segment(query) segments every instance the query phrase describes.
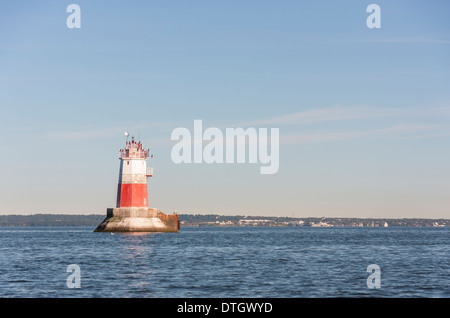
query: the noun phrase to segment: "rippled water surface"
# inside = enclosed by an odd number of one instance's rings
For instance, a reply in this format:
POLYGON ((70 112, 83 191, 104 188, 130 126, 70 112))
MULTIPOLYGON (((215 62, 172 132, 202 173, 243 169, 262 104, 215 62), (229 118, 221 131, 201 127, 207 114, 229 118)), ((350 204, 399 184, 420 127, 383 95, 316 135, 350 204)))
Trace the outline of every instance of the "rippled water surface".
POLYGON ((450 297, 450 228, 287 228, 253 227, 218 228, 214 227, 182 228, 179 233, 156 233, 141 235, 126 234, 94 233, 91 227, 23 227, 19 228, 0 228, 0 297, 256 297, 288 298, 299 297, 450 297), (366 270, 369 264, 377 264, 380 268, 381 288, 369 289, 366 282, 369 274, 366 270), (77 264, 80 269, 81 288, 68 288, 67 279, 71 273, 66 271, 69 264, 77 264))

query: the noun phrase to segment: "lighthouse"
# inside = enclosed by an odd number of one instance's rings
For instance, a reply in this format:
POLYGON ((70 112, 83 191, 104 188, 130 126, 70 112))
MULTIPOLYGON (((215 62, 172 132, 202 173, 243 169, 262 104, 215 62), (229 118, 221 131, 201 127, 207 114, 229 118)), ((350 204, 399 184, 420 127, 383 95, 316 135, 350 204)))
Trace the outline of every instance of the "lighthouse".
POLYGON ((167 215, 155 208, 149 208, 148 201, 148 196, 147 179, 153 176, 153 168, 147 168, 146 160, 153 157, 149 153, 149 149, 145 150, 141 141, 135 141, 133 136, 128 142, 128 133, 124 133, 127 137, 125 147, 119 150, 119 174, 117 192, 116 208, 108 208, 106 217, 100 225, 95 230, 95 232, 178 232, 179 228, 179 221, 178 214, 167 215))
POLYGON ((126 207, 141 207, 148 208, 147 178, 153 176, 153 168, 146 168, 146 160, 149 156, 149 150, 144 150, 141 142, 135 142, 133 136, 131 142, 127 141, 125 148, 119 150, 120 167, 119 174, 119 181, 117 195, 117 208, 126 207))

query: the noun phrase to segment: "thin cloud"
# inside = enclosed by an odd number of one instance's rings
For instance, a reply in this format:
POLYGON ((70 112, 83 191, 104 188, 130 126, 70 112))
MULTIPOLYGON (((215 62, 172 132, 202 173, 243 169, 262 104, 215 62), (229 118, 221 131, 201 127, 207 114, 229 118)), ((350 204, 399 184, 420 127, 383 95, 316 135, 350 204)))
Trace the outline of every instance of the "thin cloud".
POLYGON ((357 41, 359 43, 380 43, 391 44, 389 43, 396 44, 450 44, 450 39, 444 39, 424 37, 389 37, 391 38, 385 37, 376 37, 374 38, 370 38, 357 41))
POLYGON ((450 115, 450 105, 446 104, 437 106, 401 108, 387 108, 363 106, 355 107, 348 107, 337 105, 327 108, 311 109, 289 114, 263 119, 241 123, 240 126, 246 127, 250 126, 281 125, 310 124, 331 121, 336 121, 362 119, 366 119, 380 117, 392 117, 396 116, 409 117, 417 117, 421 118, 425 116, 433 116, 450 115))
POLYGON ((350 107, 334 106, 329 108, 313 109, 266 119, 243 123, 242 125, 247 126, 273 125, 296 124, 306 124, 323 122, 328 121, 348 120, 357 119, 398 115, 404 113, 404 110, 383 108, 365 107, 350 107))
POLYGON ((122 136, 126 131, 133 135, 132 131, 133 132, 153 128, 159 128, 163 127, 172 126, 172 124, 164 123, 149 123, 151 124, 146 124, 130 126, 120 126, 108 127, 100 129, 89 129, 73 131, 65 131, 49 132, 45 133, 42 137, 51 139, 64 140, 70 140, 75 141, 91 139, 102 139, 115 138, 118 136, 122 136))
MULTIPOLYGON (((410 138, 427 138, 447 136, 449 128, 444 128, 434 125, 423 125, 401 124, 392 127, 368 130, 336 131, 317 133, 299 133, 292 135, 283 134, 283 126, 312 124, 324 122, 378 118, 391 118, 400 117, 403 121, 407 118, 422 118, 426 117, 441 118, 450 114, 450 106, 446 103, 432 107, 406 108, 378 108, 365 106, 355 107, 346 107, 338 105, 326 108, 312 109, 290 114, 238 124, 214 126, 222 129, 235 127, 249 127, 253 126, 274 127, 280 128, 280 140, 282 144, 298 144, 336 141, 391 134, 395 134, 403 139, 410 138)), ((80 141, 84 140, 116 138, 126 131, 130 133, 158 128, 158 134, 151 139, 153 146, 163 147, 172 146, 173 142, 170 138, 170 133, 174 128, 184 125, 173 123, 156 123, 140 124, 132 126, 116 126, 97 129, 88 129, 69 131, 46 132, 40 137, 58 140, 80 141)))
POLYGON ((284 135, 280 136, 280 143, 285 144, 300 144, 309 143, 326 142, 347 140, 367 137, 393 135, 404 136, 405 134, 410 136, 417 132, 434 131, 441 128, 440 126, 430 125, 417 125, 403 124, 403 123, 396 126, 386 128, 361 131, 334 132, 324 133, 305 134, 295 135, 284 135))

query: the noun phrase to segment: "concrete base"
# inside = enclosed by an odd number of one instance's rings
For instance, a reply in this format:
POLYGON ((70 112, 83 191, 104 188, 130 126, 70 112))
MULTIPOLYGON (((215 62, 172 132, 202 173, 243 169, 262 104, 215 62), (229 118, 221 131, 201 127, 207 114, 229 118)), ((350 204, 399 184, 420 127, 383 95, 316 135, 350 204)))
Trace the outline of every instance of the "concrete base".
POLYGON ((93 232, 178 232, 179 228, 179 219, 177 214, 167 215, 157 209, 147 208, 108 208, 106 217, 103 221, 93 232))

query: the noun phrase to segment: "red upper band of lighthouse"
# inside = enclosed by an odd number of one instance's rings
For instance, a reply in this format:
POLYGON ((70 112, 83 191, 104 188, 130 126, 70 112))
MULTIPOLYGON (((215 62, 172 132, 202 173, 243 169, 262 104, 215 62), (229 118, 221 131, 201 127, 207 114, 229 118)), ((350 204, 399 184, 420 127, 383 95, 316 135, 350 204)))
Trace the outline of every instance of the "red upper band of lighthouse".
POLYGON ((144 150, 141 142, 135 142, 133 136, 131 142, 127 141, 124 149, 119 150, 120 167, 119 176, 116 208, 127 207, 148 207, 147 177, 151 177, 153 174, 153 168, 146 168, 146 160, 149 156, 149 150, 144 150))

